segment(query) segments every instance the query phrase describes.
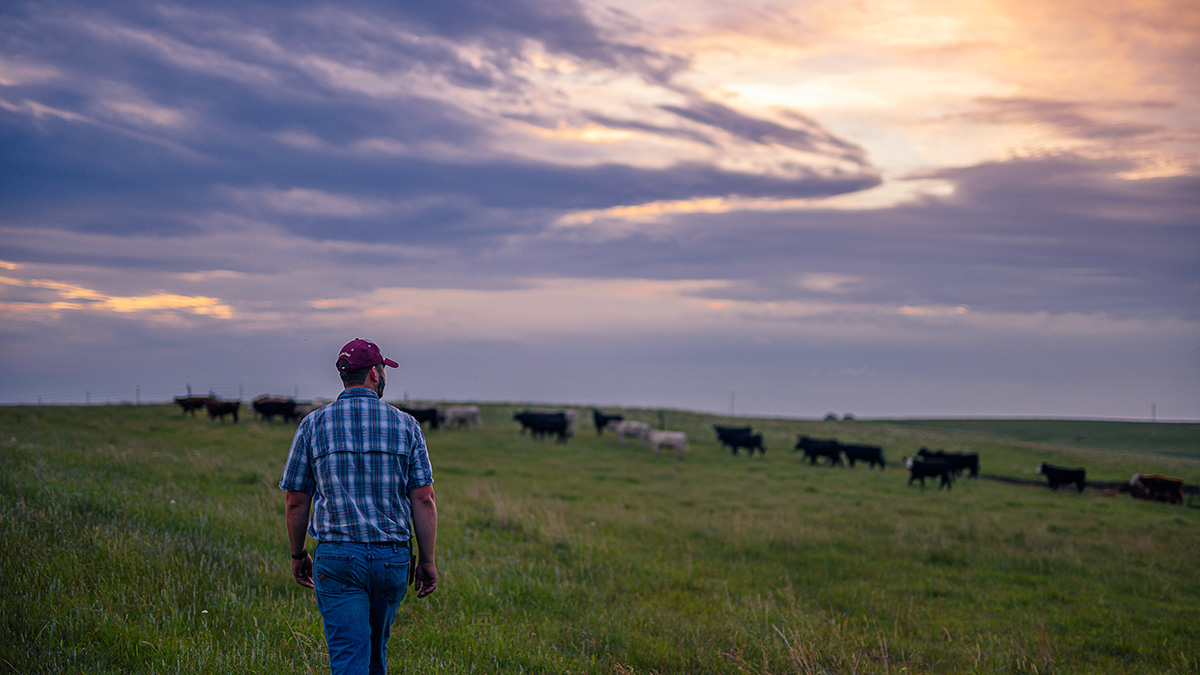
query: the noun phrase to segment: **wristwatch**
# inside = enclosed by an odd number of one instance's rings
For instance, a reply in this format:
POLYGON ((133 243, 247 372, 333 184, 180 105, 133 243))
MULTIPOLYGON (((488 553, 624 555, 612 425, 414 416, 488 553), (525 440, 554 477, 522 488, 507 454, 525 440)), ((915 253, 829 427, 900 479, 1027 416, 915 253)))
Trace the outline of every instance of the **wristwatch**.
POLYGON ((290 557, 294 560, 301 560, 305 558, 308 554, 306 547, 300 554, 295 554, 290 557))

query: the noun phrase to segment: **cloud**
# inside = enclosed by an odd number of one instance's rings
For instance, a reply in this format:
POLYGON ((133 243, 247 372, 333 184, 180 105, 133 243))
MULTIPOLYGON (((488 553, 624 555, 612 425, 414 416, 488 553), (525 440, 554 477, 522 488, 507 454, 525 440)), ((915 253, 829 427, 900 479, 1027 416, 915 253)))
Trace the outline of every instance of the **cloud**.
POLYGON ((231 307, 215 298, 199 296, 185 296, 162 292, 139 296, 123 296, 111 295, 82 286, 45 279, 35 279, 24 281, 5 278, 3 284, 9 288, 2 295, 17 295, 13 299, 0 302, 0 314, 11 320, 34 319, 67 311, 84 311, 123 314, 143 314, 155 321, 166 321, 178 319, 178 313, 212 317, 220 319, 230 319, 234 316, 231 307), (48 295, 39 291, 50 291, 48 295))
POLYGON ((753 118, 723 105, 709 101, 697 101, 687 107, 673 106, 662 106, 663 109, 685 118, 725 131, 739 138, 758 144, 778 144, 807 152, 823 154, 852 162, 861 167, 866 166, 865 154, 861 148, 835 137, 819 128, 815 122, 793 115, 793 120, 802 122, 804 127, 789 127, 773 122, 753 118))
POLYGON ((283 214, 296 215, 322 216, 334 218, 358 218, 388 213, 393 207, 385 200, 335 194, 320 190, 299 188, 262 188, 251 190, 236 188, 219 188, 218 192, 225 192, 231 200, 253 207, 264 208, 270 211, 283 214))
POLYGON ((986 97, 979 100, 982 109, 962 116, 974 121, 1000 125, 1011 124, 1050 125, 1062 134, 1082 139, 1118 141, 1153 135, 1161 135, 1168 130, 1164 125, 1136 122, 1100 120, 1095 115, 1104 112, 1128 110, 1132 108, 1157 108, 1170 107, 1165 104, 1141 104, 1137 106, 1099 106, 1077 102, 1031 99, 1007 99, 986 97))
POLYGON ((15 102, 0 100, 0 107, 10 112, 27 114, 38 120, 47 117, 51 117, 71 122, 83 122, 88 121, 86 117, 74 112, 60 109, 30 100, 23 100, 15 102))
POLYGON ((53 66, 37 63, 28 63, 6 58, 0 54, 0 87, 16 87, 22 85, 50 81, 60 76, 59 70, 53 66))
POLYGON ((147 125, 163 127, 180 127, 187 121, 187 115, 180 110, 137 101, 103 100, 98 102, 101 108, 106 110, 125 121, 138 126, 147 125))
POLYGON ((171 35, 167 31, 137 27, 100 15, 93 15, 78 21, 70 21, 66 28, 73 31, 77 30, 113 47, 157 60, 185 71, 260 86, 273 86, 279 83, 276 74, 268 66, 251 63, 216 47, 193 44, 189 39, 171 35))
MULTIPOLYGON (((1021 397, 1015 370, 1040 387, 1039 368, 1066 377, 1096 358, 1153 350, 1165 363, 1197 332, 1197 101, 1192 79, 1196 9, 1173 1, 1120 9, 1009 1, 984 5, 711 3, 621 4, 536 1, 247 5, 221 0, 197 5, 51 2, 5 7, 6 39, 0 61, 0 259, 0 297, 11 320, 0 331, 7 352, 45 327, 91 354, 133 343, 238 353, 268 336, 278 353, 303 358, 307 341, 341 343, 351 322, 437 355, 419 376, 448 395, 506 395, 522 365, 547 371, 519 394, 702 391, 707 377, 764 390, 744 400, 795 399, 798 380, 819 382, 805 400, 818 409, 855 410, 854 395, 897 406, 913 381, 963 397, 968 385, 929 376, 941 359, 1021 397), (610 376, 609 363, 634 364, 610 376)), ((266 374, 263 365, 243 358, 241 368, 266 374)), ((108 370, 130 366, 113 354, 108 370)), ((1087 374, 1088 395, 1102 379, 1087 374)), ((227 361, 205 356, 214 372, 227 361)))

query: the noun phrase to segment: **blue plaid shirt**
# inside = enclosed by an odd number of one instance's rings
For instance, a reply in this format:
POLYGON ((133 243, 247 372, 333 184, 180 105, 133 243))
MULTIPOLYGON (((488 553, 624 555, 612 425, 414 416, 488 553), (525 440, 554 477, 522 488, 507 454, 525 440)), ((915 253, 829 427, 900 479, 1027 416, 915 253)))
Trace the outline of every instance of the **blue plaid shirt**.
POLYGON ((365 543, 404 542, 412 536, 411 515, 408 493, 413 489, 434 483, 425 440, 419 424, 409 415, 380 400, 374 391, 362 387, 343 390, 336 401, 306 416, 299 425, 290 448, 279 485, 280 489, 306 492, 313 497, 313 509, 308 531, 317 542, 346 542, 365 543))

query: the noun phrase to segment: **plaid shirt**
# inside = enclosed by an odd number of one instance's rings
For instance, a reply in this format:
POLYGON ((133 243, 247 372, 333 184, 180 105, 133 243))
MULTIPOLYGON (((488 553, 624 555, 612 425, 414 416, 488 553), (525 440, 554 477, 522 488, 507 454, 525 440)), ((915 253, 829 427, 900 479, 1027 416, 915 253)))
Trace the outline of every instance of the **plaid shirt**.
POLYGON ((306 492, 313 496, 313 509, 308 531, 317 542, 402 543, 412 536, 410 503, 407 495, 413 489, 434 483, 425 440, 419 425, 413 418, 379 399, 374 391, 362 387, 343 390, 336 401, 306 416, 299 425, 290 448, 279 485, 280 489, 306 492))

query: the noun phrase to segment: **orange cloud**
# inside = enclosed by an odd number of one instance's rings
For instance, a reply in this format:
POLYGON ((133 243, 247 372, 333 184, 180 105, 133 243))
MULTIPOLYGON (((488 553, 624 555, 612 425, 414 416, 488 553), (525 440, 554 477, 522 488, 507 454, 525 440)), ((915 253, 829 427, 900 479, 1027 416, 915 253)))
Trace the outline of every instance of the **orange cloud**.
POLYGON ((233 308, 217 299, 203 296, 187 296, 161 292, 142 296, 122 296, 108 295, 96 290, 77 285, 43 279, 37 279, 26 282, 5 277, 5 285, 45 289, 52 291, 57 295, 57 299, 49 302, 27 301, 0 303, 0 311, 12 314, 25 315, 66 310, 88 310, 124 314, 172 312, 176 311, 225 319, 233 318, 233 308))

